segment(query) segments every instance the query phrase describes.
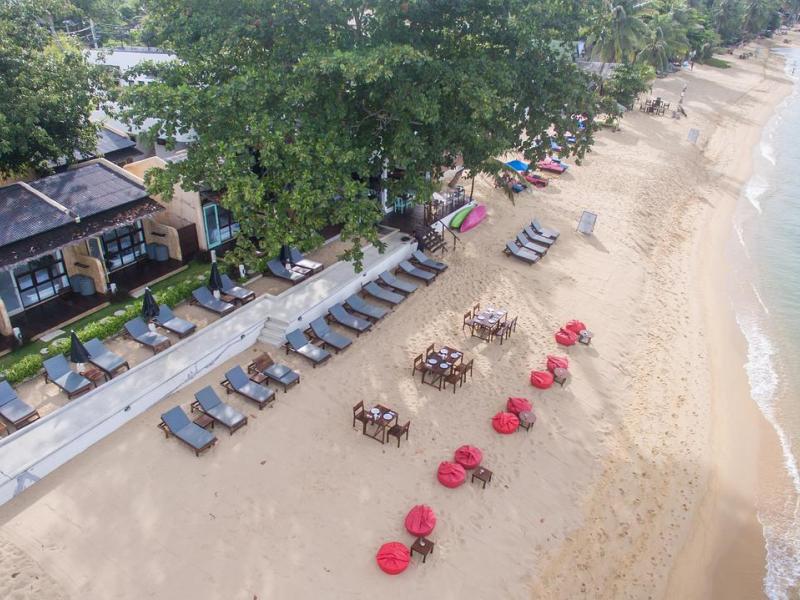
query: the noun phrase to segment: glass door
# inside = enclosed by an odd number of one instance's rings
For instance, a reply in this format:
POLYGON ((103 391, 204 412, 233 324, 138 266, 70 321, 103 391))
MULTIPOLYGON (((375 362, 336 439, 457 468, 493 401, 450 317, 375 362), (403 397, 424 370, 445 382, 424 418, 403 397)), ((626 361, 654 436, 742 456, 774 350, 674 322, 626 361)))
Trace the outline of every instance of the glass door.
POLYGON ((207 244, 209 249, 215 248, 221 244, 221 236, 219 218, 217 209, 217 205, 212 203, 203 206, 204 222, 207 244))

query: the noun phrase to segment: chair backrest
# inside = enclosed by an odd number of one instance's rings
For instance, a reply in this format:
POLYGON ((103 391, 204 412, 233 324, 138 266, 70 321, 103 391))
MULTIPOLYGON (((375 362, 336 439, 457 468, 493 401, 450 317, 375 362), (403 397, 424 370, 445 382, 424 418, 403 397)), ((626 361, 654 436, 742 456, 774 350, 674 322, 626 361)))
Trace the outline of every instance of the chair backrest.
POLYGON ((129 334, 135 338, 137 338, 148 333, 149 331, 148 327, 140 317, 136 317, 125 324, 125 327, 129 334))
POLYGON ((286 336, 287 341, 293 349, 298 349, 307 345, 309 342, 305 335, 299 330, 294 330, 294 331, 287 333, 286 336))
POLYGON ((94 338, 84 343, 84 346, 88 352, 91 357, 97 357, 110 352, 106 346, 97 338, 94 338))
POLYGON ((412 271, 416 270, 411 263, 410 263, 406 260, 404 260, 399 263, 399 265, 403 270, 408 271, 412 271))
POLYGON ((162 322, 166 322, 174 318, 174 314, 168 306, 164 304, 160 304, 159 309, 158 320, 162 322))
POLYGON ((354 416, 356 416, 364 412, 364 405, 363 400, 357 403, 353 408, 353 412, 354 416))
POLYGON ((519 253, 519 247, 512 241, 507 241, 506 243, 506 247, 509 252, 514 255, 518 255, 519 253))
POLYGON ((467 363, 463 365, 462 366, 463 374, 465 375, 468 373, 472 374, 473 367, 473 363, 474 359, 472 359, 467 363))
POLYGON ((538 232, 542 232, 544 230, 540 221, 536 218, 532 219, 532 223, 534 230, 538 232))
POLYGON ((350 321, 352 317, 346 310, 342 304, 337 303, 329 308, 329 313, 337 319, 350 321))
POLYGON ((278 259, 273 259, 267 262, 268 267, 271 272, 277 275, 286 276, 291 276, 291 274, 285 267, 278 259))
POLYGON ((241 366, 238 365, 226 372, 225 377, 235 389, 241 389, 251 382, 241 366))
POLYGON ((367 305, 362 298, 356 294, 349 296, 346 301, 351 307, 356 308, 363 308, 367 305))
POLYGON ((43 365, 50 379, 56 379, 70 372, 71 370, 64 356, 59 354, 43 361, 43 365))
POLYGON ((425 354, 425 358, 427 358, 434 352, 435 348, 434 344, 432 342, 426 349, 425 354))
POLYGON ((417 249, 413 251, 412 256, 413 254, 414 258, 423 263, 430 260, 423 252, 417 249))
POLYGON ((205 286, 202 286, 192 291, 193 297, 201 304, 206 304, 212 301, 214 298, 209 289, 205 286))
POLYGON ((180 430, 187 426, 190 422, 188 417, 180 406, 176 406, 161 415, 161 419, 171 431, 175 432, 180 430))
POLYGON ((471 320, 473 316, 472 312, 469 311, 464 314, 463 321, 465 323, 467 323, 467 321, 471 320))
POLYGON ((371 281, 364 285, 364 289, 370 293, 374 295, 381 295, 384 290, 373 281, 371 281))
POLYGON ((527 239, 525 238, 521 232, 516 235, 516 239, 519 244, 524 247, 525 245, 529 243, 527 239))
POLYGON ((228 289, 230 289, 238 286, 235 284, 227 274, 223 273, 220 276, 223 286, 223 288, 228 289))
POLYGON ((379 276, 379 278, 383 280, 386 283, 391 285, 391 284, 396 282, 398 280, 389 272, 387 271, 383 271, 379 276))
POLYGON ((268 368, 274 364, 274 362, 269 354, 265 352, 255 358, 252 362, 253 367, 258 371, 262 371, 268 368))
POLYGON ((323 337, 332 331, 329 326, 325 321, 324 317, 320 317, 310 322, 310 326, 315 335, 319 337, 323 337))
POLYGON ((480 310, 480 303, 477 303, 473 306, 472 311, 473 316, 477 315, 480 310))
POLYGON ((422 354, 419 354, 414 358, 413 365, 415 369, 416 369, 418 365, 422 363, 424 359, 422 354))
POLYGON ((219 397, 211 386, 206 386, 194 394, 195 398, 204 410, 209 410, 222 403, 219 397))
POLYGON ((289 257, 292 262, 296 263, 304 259, 304 257, 297 247, 291 246, 289 248, 289 257))
POLYGON ((7 381, 0 381, 0 407, 19 397, 16 392, 7 381))

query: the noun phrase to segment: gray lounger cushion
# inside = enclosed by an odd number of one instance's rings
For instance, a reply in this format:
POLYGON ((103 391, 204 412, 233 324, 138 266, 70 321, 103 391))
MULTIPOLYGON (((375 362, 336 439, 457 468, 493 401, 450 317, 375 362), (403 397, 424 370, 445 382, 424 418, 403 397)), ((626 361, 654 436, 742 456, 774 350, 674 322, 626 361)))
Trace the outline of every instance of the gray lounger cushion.
POLYGON ((125 330, 130 334, 133 339, 142 344, 152 348, 164 342, 169 342, 169 338, 165 336, 152 331, 148 327, 141 318, 137 317, 125 323, 125 330))
POLYGON ((160 416, 162 420, 166 425, 171 433, 197 450, 204 448, 214 440, 215 436, 210 432, 190 421, 188 417, 180 406, 176 406, 160 416))
POLYGON ((72 394, 80 390, 91 386, 91 382, 84 377, 72 371, 63 355, 57 355, 44 361, 43 364, 49 380, 68 393, 72 394))
POLYGON ((0 416, 15 425, 27 420, 30 417, 37 414, 37 410, 26 403, 19 398, 15 390, 5 380, 0 383, 0 416))
POLYGON ((531 224, 535 232, 539 234, 553 239, 557 239, 560 235, 558 231, 550 228, 544 227, 538 219, 533 219, 531 224))
POLYGON ((329 309, 329 313, 336 322, 344 326, 359 332, 360 333, 369 330, 373 324, 354 315, 353 315, 346 310, 342 304, 335 304, 329 309))
POLYGON ((255 298, 255 292, 251 290, 234 283, 227 274, 221 274, 221 279, 223 286, 222 292, 243 301, 250 299, 255 298))
POLYGON ((530 226, 526 226, 523 230, 526 236, 533 242, 542 245, 550 247, 554 244, 556 240, 551 238, 540 235, 534 232, 530 226))
POLYGON ((83 343, 89 354, 91 362, 102 370, 111 374, 122 367, 127 365, 127 361, 121 356, 111 351, 96 337, 83 343))
POLYGON ((168 306, 162 304, 159 308, 159 313, 155 319, 155 322, 162 327, 181 336, 187 335, 196 329, 196 325, 184 319, 175 316, 168 306))
POLYGON ((275 396, 275 392, 271 389, 263 385, 251 381, 241 367, 237 365, 224 375, 235 391, 261 404, 265 403, 275 396))
POLYGON ((324 264, 305 258, 297 247, 289 247, 289 257, 292 263, 306 269, 308 269, 315 273, 319 272, 324 268, 324 264))
POLYGON ((517 243, 523 248, 535 253, 542 255, 546 254, 549 249, 545 246, 540 245, 528 241, 524 235, 520 233, 516 237, 517 243))
POLYGON ((417 290, 418 286, 411 282, 399 279, 387 271, 385 271, 379 275, 379 279, 389 286, 406 294, 410 294, 417 290))
POLYGON ((215 298, 211 292, 206 286, 202 286, 202 287, 195 289, 192 293, 194 299, 199 305, 207 309, 220 315, 224 315, 229 313, 235 309, 234 305, 219 299, 215 298))
POLYGON ((267 268, 273 276, 287 280, 295 283, 301 281, 307 277, 307 275, 294 271, 289 270, 277 259, 273 259, 267 262, 267 268))
POLYGON ((319 317, 311 322, 310 326, 315 335, 327 344, 338 350, 343 350, 352 344, 352 340, 349 338, 332 330, 323 317, 319 317))
POLYGON ((515 242, 509 240, 506 244, 506 249, 510 254, 519 259, 532 264, 537 262, 540 258, 539 255, 524 249, 518 247, 515 242))
POLYGON ((429 268, 431 268, 437 271, 444 271, 449 267, 445 263, 435 260, 429 257, 419 250, 415 250, 412 254, 413 258, 421 264, 429 268))
POLYGON ((228 404, 224 403, 209 385, 195 393, 195 397, 203 411, 219 422, 229 428, 234 428, 247 418, 240 412, 228 404))
POLYGON ((399 268, 404 272, 409 275, 423 280, 427 282, 431 281, 435 278, 435 274, 415 267, 407 261, 401 261, 399 264, 399 268))
POLYGON ((363 288, 364 292, 378 299, 393 305, 397 305, 405 300, 405 296, 389 290, 380 286, 373 281, 366 284, 363 288))
POLYGON ((369 303, 359 296, 354 294, 346 299, 346 304, 354 311, 379 321, 389 313, 388 309, 369 303))
POLYGON ((295 330, 286 335, 287 341, 294 352, 302 355, 315 363, 320 363, 330 358, 331 354, 325 350, 312 344, 301 331, 295 330))
POLYGON ((274 364, 264 370, 263 373, 272 379, 286 386, 290 385, 299 380, 300 375, 285 365, 279 364, 274 364))

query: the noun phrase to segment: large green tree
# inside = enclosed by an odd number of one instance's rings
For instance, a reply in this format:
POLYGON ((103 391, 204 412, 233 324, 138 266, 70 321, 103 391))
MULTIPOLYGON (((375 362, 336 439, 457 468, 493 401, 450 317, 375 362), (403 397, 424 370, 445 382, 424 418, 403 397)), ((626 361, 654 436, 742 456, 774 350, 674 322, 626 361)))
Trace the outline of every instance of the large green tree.
POLYGON ((598 61, 617 63, 632 62, 648 38, 649 31, 647 26, 637 14, 637 6, 634 2, 627 0, 615 0, 606 2, 602 10, 596 12, 591 25, 587 43, 592 57, 598 61))
MULTIPOLYGON (((561 42, 577 31, 577 24, 563 15, 582 11, 577 2, 532 3, 522 0, 332 0, 322 1, 246 0, 232 4, 215 4, 202 0, 152 0, 149 6, 151 34, 178 54, 180 62, 145 68, 157 79, 152 85, 129 87, 123 99, 127 117, 140 124, 148 117, 156 117, 158 134, 171 140, 178 131, 197 133, 185 160, 149 174, 148 186, 168 198, 175 182, 189 188, 207 185, 225 192, 222 201, 243 224, 236 255, 242 260, 252 259, 256 250, 270 256, 287 242, 310 248, 321 241, 317 232, 328 224, 342 224, 342 238, 353 243, 346 256, 359 260, 362 243, 377 240, 376 225, 382 210, 369 193, 369 180, 385 171, 402 172, 404 177, 386 181, 393 194, 413 190, 419 202, 429 198, 432 181, 461 157, 470 171, 497 169, 488 159, 515 148, 531 159, 544 155, 546 144, 540 143, 553 125, 561 138, 575 127, 574 112, 593 112, 595 100, 586 76, 577 70, 561 42)), ((591 130, 573 148, 581 156, 591 143, 591 130)))
POLYGON ((52 35, 50 26, 54 12, 63 10, 63 4, 39 1, 15 0, 0 0, 0 174, 7 175, 45 167, 47 162, 71 156, 75 150, 88 153, 96 146, 96 130, 88 119, 99 92, 102 74, 88 63, 75 41, 58 34, 52 35))

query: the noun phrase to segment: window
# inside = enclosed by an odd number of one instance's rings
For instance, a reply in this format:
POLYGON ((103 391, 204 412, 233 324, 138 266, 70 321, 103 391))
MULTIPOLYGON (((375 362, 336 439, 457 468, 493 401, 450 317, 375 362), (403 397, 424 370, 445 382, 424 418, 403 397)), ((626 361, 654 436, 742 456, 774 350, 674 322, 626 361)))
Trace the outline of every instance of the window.
POLYGON ((109 272, 122 268, 146 257, 146 247, 144 239, 143 226, 141 221, 136 221, 135 223, 111 230, 103 234, 101 239, 106 267, 109 272))
POLYGON ((234 237, 240 229, 239 223, 235 221, 231 212, 217 204, 211 203, 203 205, 206 236, 209 250, 234 237))
POLYGON ((17 291, 14 278, 11 271, 0 271, 0 298, 3 302, 9 315, 15 314, 21 310, 22 306, 17 291))
POLYGON ((23 306, 28 307, 53 297, 60 293, 69 289, 69 283, 61 252, 57 252, 53 254, 41 257, 22 266, 15 268, 13 273, 23 306))

